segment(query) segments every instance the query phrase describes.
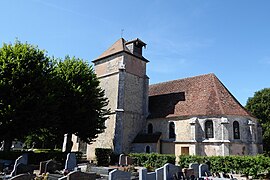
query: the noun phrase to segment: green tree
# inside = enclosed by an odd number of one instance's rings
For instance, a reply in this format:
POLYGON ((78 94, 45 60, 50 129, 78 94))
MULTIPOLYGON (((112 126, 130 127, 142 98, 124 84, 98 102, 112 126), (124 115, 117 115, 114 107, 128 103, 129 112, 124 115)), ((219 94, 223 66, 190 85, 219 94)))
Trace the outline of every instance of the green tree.
POLYGON ((265 88, 261 90, 256 92, 255 92, 254 96, 249 98, 248 99, 246 106, 246 107, 252 114, 258 118, 260 123, 261 123, 263 131, 263 138, 264 150, 269 153, 270 151, 270 88, 265 88))
POLYGON ((56 122, 52 123, 57 133, 60 133, 61 135, 68 134, 68 143, 66 148, 66 152, 71 150, 71 146, 70 142, 71 134, 75 134, 83 141, 87 143, 91 142, 96 138, 98 134, 103 132, 105 128, 105 122, 108 117, 109 110, 106 109, 108 102, 104 95, 104 90, 100 89, 99 82, 94 72, 92 67, 82 60, 75 57, 71 58, 67 56, 64 61, 58 61, 56 64, 55 73, 57 82, 56 91, 56 102, 58 103, 57 118, 56 122))
POLYGON ((49 97, 48 84, 50 81, 50 75, 52 71, 52 66, 49 57, 46 56, 44 51, 35 46, 25 43, 24 44, 17 40, 14 44, 3 44, 3 46, 0 50, 0 139, 5 141, 4 148, 5 152, 10 149, 12 140, 16 138, 20 139, 26 134, 40 127, 46 118, 49 113, 47 111, 47 98, 49 97))

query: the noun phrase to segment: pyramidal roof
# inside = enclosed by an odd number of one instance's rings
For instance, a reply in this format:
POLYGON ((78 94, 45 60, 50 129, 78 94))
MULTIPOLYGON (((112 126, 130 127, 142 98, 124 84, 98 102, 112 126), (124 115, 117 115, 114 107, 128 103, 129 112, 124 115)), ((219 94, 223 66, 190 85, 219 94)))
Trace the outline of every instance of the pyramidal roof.
POLYGON ((179 116, 196 116, 200 115, 204 116, 215 115, 227 115, 248 116, 252 116, 236 99, 228 90, 217 77, 213 74, 207 74, 198 76, 182 79, 151 85, 150 84, 149 91, 149 108, 150 114, 149 118, 157 118, 179 116))
POLYGON ((128 48, 125 45, 126 41, 122 38, 121 38, 118 40, 110 47, 105 51, 95 60, 94 61, 105 58, 106 57, 113 55, 120 52, 127 51, 125 52, 130 52, 128 48))
MULTIPOLYGON (((132 43, 136 41, 138 41, 144 45, 147 45, 144 43, 139 39, 138 38, 131 41, 126 41, 125 39, 121 38, 118 40, 110 47, 99 56, 99 57, 92 61, 93 62, 95 62, 102 59, 119 53, 124 52, 125 52, 131 55, 135 56, 137 55, 135 55, 128 49, 126 45, 132 43)), ((145 61, 149 61, 147 60, 143 57, 138 57, 145 61)))

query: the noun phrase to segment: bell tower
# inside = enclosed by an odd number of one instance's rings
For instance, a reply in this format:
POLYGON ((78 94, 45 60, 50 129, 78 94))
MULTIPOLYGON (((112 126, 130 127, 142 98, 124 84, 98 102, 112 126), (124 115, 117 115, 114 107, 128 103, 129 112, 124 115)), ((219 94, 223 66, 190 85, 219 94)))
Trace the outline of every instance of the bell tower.
POLYGON ((142 52, 146 44, 138 38, 130 41, 127 41, 121 38, 114 43, 111 47, 104 52, 96 59, 92 61, 94 64, 96 74, 100 81, 100 86, 105 90, 105 94, 109 101, 108 108, 110 108, 111 112, 108 119, 105 124, 106 126, 105 132, 99 135, 95 142, 87 147, 87 158, 92 159, 95 155, 95 148, 110 148, 114 150, 114 152, 118 154, 123 153, 129 153, 132 142, 138 133, 144 129, 147 115, 148 115, 148 93, 149 79, 146 74, 146 65, 148 60, 143 57, 142 52))

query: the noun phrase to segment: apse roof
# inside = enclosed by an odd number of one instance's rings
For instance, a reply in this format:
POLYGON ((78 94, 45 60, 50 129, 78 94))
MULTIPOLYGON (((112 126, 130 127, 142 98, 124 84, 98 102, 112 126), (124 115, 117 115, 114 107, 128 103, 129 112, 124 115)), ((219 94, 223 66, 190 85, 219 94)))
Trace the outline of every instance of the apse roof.
POLYGON ((207 74, 198 76, 171 81, 155 84, 149 86, 149 112, 150 114, 148 118, 159 118, 179 116, 193 116, 228 115, 251 116, 251 115, 236 99, 222 83, 214 74, 207 74))

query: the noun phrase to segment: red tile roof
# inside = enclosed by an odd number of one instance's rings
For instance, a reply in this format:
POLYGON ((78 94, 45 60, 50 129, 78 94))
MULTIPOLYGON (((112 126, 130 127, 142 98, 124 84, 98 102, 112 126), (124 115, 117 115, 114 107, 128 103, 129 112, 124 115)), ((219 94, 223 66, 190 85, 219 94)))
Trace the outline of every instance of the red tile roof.
POLYGON ((214 74, 208 74, 182 79, 156 84, 149 86, 149 106, 150 116, 147 118, 157 118, 179 116, 199 116, 228 115, 251 116, 251 115, 235 98, 222 83, 214 74))
POLYGON ((122 38, 121 38, 115 42, 112 46, 105 51, 95 60, 94 61, 105 58, 106 57, 119 53, 125 51, 125 52, 129 52, 130 53, 129 49, 125 46, 126 41, 122 38))
MULTIPOLYGON (((125 52, 131 55, 133 55, 137 57, 136 55, 132 54, 126 45, 137 41, 138 42, 142 44, 142 46, 145 46, 146 44, 138 38, 131 41, 126 41, 125 39, 121 38, 118 40, 110 47, 105 51, 96 59, 92 61, 94 63, 98 61, 107 57, 109 57, 122 52, 125 52)), ((143 57, 138 57, 141 59, 148 62, 148 60, 143 57)))

